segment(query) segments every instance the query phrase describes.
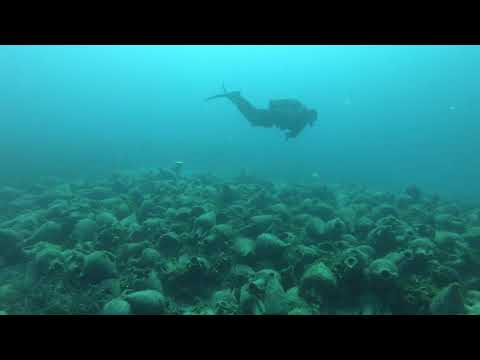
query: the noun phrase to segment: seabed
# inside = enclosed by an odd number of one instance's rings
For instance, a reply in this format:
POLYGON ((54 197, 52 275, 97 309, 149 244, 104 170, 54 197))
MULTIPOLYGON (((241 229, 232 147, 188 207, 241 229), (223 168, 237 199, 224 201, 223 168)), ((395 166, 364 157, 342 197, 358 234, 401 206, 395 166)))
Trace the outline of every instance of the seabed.
POLYGON ((281 314, 288 315, 355 314, 385 315, 390 314, 480 314, 480 208, 444 200, 413 185, 398 193, 380 192, 362 186, 321 184, 318 180, 303 184, 271 182, 244 174, 227 180, 211 174, 182 175, 183 162, 178 162, 171 168, 118 172, 104 179, 71 182, 51 179, 23 188, 2 187, 0 193, 0 313, 5 314, 130 314, 140 315, 165 314, 204 315, 281 314))

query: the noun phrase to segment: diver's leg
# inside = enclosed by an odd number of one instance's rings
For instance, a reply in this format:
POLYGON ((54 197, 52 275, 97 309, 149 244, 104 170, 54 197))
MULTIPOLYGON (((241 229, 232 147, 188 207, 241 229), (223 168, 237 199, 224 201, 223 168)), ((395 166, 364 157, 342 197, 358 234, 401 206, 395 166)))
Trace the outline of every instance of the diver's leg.
POLYGON ((270 114, 267 110, 259 109, 255 109, 255 111, 250 113, 249 116, 245 116, 251 125, 251 126, 260 127, 271 127, 275 124, 274 123, 270 114))

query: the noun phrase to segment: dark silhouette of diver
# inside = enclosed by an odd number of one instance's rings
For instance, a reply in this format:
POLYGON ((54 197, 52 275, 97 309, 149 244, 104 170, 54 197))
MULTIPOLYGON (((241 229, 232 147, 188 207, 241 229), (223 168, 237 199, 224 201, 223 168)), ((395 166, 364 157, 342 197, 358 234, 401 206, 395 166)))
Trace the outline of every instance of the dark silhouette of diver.
POLYGON ((248 121, 253 126, 272 127, 276 127, 282 130, 288 130, 285 134, 286 139, 295 138, 305 127, 308 123, 311 127, 317 119, 317 114, 316 110, 306 108, 302 103, 294 99, 271 100, 268 109, 259 109, 253 106, 250 102, 240 95, 240 91, 227 92, 224 87, 224 93, 207 98, 206 101, 218 98, 226 98, 231 101, 248 121))

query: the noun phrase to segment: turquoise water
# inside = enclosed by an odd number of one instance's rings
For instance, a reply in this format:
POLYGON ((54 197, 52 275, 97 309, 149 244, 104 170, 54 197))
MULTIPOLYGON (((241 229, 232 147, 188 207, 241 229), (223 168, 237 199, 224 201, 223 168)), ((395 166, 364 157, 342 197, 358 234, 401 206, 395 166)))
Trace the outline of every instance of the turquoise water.
POLYGON ((0 314, 142 314, 214 315, 310 314, 403 315, 480 314, 480 218, 479 115, 480 53, 479 46, 1 46, 0 55, 0 314), (318 117, 313 127, 307 126, 295 137, 286 141, 282 126, 295 130, 290 114, 311 114, 314 109, 318 117), (278 102, 264 113, 272 100, 294 99, 303 104, 278 102), (279 128, 249 125, 274 122, 279 128), (205 99, 223 93, 223 98, 205 99))
POLYGON ((185 161, 189 170, 205 170, 226 174, 237 173, 239 168, 246 168, 265 177, 299 181, 316 171, 324 182, 363 184, 381 189, 400 189, 410 182, 443 195, 465 200, 479 199, 480 169, 478 165, 480 103, 478 99, 480 47, 474 46, 197 46, 0 46, 0 103, 1 123, 0 161, 2 181, 9 183, 28 181, 40 176, 76 176, 107 174, 113 170, 143 166, 161 166, 179 159, 185 161), (287 142, 277 129, 252 128, 230 103, 223 101, 207 103, 203 99, 219 92, 223 81, 229 90, 238 90, 257 107, 267 107, 269 99, 295 98, 319 112, 318 120, 313 128, 306 128, 297 139, 287 142))

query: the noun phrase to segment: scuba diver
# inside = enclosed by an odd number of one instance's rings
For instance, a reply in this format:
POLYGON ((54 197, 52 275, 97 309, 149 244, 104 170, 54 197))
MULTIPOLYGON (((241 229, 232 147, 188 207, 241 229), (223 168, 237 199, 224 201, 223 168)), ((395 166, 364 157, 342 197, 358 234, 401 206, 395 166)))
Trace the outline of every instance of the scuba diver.
POLYGON ((282 130, 287 130, 285 134, 286 139, 297 137, 300 132, 304 129, 307 124, 312 126, 317 119, 317 114, 316 110, 306 108, 302 103, 294 99, 271 100, 268 109, 259 109, 253 106, 250 102, 240 95, 240 91, 227 92, 223 86, 224 93, 207 98, 206 101, 218 98, 226 98, 232 102, 252 126, 271 127, 276 127, 282 130))

